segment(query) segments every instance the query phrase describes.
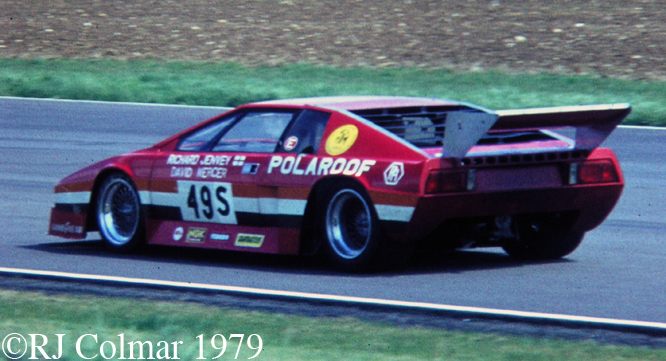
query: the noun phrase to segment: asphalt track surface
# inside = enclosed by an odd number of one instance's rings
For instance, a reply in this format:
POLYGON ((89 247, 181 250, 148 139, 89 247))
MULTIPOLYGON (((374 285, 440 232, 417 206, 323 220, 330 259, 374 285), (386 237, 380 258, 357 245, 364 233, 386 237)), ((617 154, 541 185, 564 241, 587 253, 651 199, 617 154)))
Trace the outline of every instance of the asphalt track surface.
POLYGON ((654 322, 666 322, 666 272, 663 265, 666 258, 666 130, 643 128, 620 128, 603 144, 616 150, 624 171, 627 185, 620 202, 605 223, 587 234, 582 246, 566 259, 552 262, 519 262, 508 257, 500 250, 488 249, 437 254, 417 254, 405 269, 395 272, 366 275, 346 275, 329 269, 306 257, 292 257, 151 247, 145 255, 115 255, 104 250, 96 233, 84 241, 69 241, 46 235, 53 187, 59 179, 85 166, 108 157, 146 147, 178 131, 219 113, 220 109, 208 108, 0 98, 0 253, 0 267, 152 279, 393 300, 654 322))

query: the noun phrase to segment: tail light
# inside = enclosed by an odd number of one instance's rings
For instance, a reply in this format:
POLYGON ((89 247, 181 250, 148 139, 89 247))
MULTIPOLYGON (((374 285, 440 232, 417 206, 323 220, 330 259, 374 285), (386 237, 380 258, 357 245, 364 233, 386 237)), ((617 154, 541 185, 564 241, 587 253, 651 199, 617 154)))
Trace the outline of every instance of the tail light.
POLYGON ((584 184, 605 183, 618 182, 619 179, 617 171, 612 161, 608 160, 599 160, 597 161, 590 161, 579 163, 572 163, 570 166, 570 171, 569 184, 584 184))
POLYGON ((452 172, 450 171, 440 170, 432 171, 428 176, 425 187, 425 194, 447 193, 460 192, 474 189, 475 181, 475 172, 474 168, 469 170, 452 172))

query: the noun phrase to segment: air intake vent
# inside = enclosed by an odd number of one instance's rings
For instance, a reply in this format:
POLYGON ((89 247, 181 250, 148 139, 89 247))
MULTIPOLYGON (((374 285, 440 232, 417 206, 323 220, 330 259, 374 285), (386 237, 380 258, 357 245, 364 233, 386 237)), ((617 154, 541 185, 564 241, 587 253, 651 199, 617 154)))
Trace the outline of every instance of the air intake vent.
POLYGON ((575 151, 541 153, 505 155, 495 156, 468 157, 461 159, 460 165, 465 166, 475 166, 488 165, 492 166, 499 165, 508 165, 527 164, 551 162, 570 160, 585 159, 589 154, 589 152, 585 150, 573 150, 575 151))

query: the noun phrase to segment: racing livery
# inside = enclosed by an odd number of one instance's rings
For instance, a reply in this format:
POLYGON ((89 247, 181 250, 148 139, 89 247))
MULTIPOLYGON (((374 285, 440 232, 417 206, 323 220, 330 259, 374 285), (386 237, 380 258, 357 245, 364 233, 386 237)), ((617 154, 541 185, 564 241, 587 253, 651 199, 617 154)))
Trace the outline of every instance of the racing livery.
POLYGON ((51 213, 49 234, 69 238, 84 238, 88 232, 98 231, 110 249, 124 253, 146 244, 152 244, 284 254, 326 254, 339 268, 353 272, 402 261, 418 241, 450 247, 503 247, 510 255, 525 259, 553 259, 568 255, 580 244, 585 233, 602 223, 617 202, 625 184, 614 152, 599 146, 631 110, 628 104, 601 105, 494 111, 466 103, 429 98, 370 96, 293 99, 261 102, 240 106, 175 135, 147 149, 108 159, 83 169, 61 180, 55 187, 55 204, 51 213), (575 128, 575 137, 566 137, 551 130, 564 127, 575 128))

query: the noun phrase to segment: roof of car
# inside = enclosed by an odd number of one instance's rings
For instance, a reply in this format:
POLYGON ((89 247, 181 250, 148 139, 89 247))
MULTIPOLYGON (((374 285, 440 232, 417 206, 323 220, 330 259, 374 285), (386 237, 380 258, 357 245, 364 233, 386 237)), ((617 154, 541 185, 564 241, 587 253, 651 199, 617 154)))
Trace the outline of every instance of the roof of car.
POLYGON ((333 107, 348 110, 355 110, 420 106, 452 106, 461 105, 460 102, 433 98, 417 97, 395 96, 331 96, 327 97, 300 98, 265 101, 253 104, 268 105, 289 105, 302 106, 306 105, 326 107, 333 107))

